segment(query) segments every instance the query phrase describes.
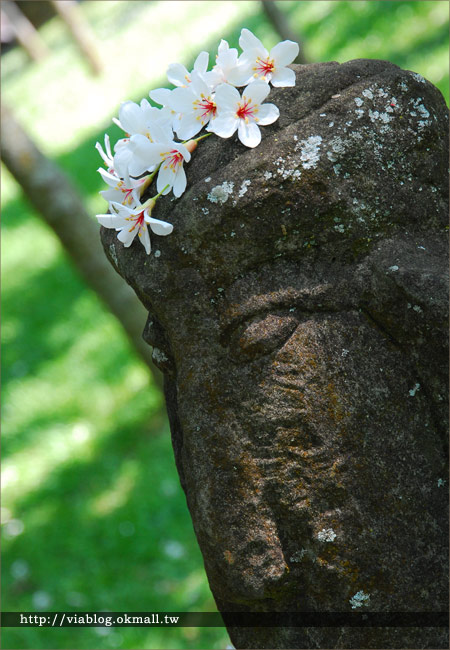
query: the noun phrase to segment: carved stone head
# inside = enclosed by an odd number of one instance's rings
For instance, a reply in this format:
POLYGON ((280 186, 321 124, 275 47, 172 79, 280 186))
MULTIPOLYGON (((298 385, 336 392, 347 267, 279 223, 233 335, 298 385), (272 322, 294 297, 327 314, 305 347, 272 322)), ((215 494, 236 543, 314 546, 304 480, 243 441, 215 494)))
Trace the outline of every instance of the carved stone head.
MULTIPOLYGON (((280 107, 280 121, 264 129, 261 146, 249 151, 234 138, 225 141, 213 136, 200 143, 187 169, 188 189, 180 200, 160 199, 153 216, 174 223, 171 237, 153 237, 150 257, 137 242, 126 250, 111 231, 101 231, 106 254, 150 312, 143 338, 154 347, 154 358, 165 374, 165 390, 177 465, 214 595, 221 610, 280 611, 351 611, 362 606, 374 611, 416 611, 446 609, 445 471, 446 357, 446 198, 448 122, 446 106, 440 92, 420 76, 383 61, 356 60, 342 65, 335 63, 296 66, 296 88, 273 89, 271 98, 280 107)), ((239 629, 231 635, 235 643, 250 647, 271 647, 263 630, 248 637, 239 629)), ((316 632, 296 630, 282 643, 310 643, 316 632)), ((321 631, 323 643, 330 643, 337 631, 321 631)))

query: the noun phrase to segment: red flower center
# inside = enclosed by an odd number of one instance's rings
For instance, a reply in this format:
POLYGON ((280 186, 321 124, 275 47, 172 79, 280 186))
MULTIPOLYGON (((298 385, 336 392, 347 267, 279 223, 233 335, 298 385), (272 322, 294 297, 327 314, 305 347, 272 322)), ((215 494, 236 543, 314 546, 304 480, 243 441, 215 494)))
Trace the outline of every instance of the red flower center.
POLYGON ((175 150, 171 150, 168 155, 166 161, 167 159, 167 163, 172 169, 175 172, 178 165, 182 164, 183 160, 183 156, 179 151, 175 150))
POLYGON ((131 216, 132 221, 134 222, 129 231, 130 232, 132 232, 136 227, 136 225, 139 229, 143 226, 144 220, 144 211, 140 212, 135 218, 131 216))
POLYGON ((256 67, 255 69, 259 75, 263 75, 264 76, 268 74, 273 72, 275 66, 273 59, 265 58, 267 59, 261 59, 259 56, 256 61, 256 67))
POLYGON ((239 103, 238 108, 236 112, 236 116, 241 119, 247 119, 250 117, 254 118, 255 107, 251 105, 251 100, 245 98, 243 104, 239 103))
POLYGON ((131 189, 121 188, 121 190, 125 195, 124 201, 130 202, 131 200, 130 195, 132 194, 133 190, 134 189, 131 189))
POLYGON ((201 111, 200 118, 202 121, 206 119, 211 116, 215 116, 217 109, 216 105, 209 97, 205 98, 202 94, 201 99, 195 102, 197 109, 201 111))

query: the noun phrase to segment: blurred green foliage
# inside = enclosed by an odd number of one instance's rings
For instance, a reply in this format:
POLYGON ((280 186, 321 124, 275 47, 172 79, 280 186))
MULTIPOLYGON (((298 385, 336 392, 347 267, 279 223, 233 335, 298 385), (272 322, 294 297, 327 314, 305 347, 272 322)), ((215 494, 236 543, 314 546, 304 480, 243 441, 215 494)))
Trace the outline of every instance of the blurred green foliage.
MULTIPOLYGON (((3 372, 3 610, 211 611, 216 610, 175 469, 162 397, 150 381, 146 369, 133 354, 118 324, 79 278, 62 252, 58 241, 34 213, 11 178, 4 171, 2 189, 3 211, 3 372)), ((95 171, 101 162, 93 146, 107 129, 114 143, 120 132, 110 121, 122 99, 140 100, 151 89, 163 84, 167 63, 181 61, 189 67, 202 48, 214 54, 221 36, 236 47, 241 27, 247 26, 271 48, 279 39, 264 16, 258 2, 87 2, 81 5, 95 33, 106 71, 101 79, 92 78, 57 18, 41 28, 42 37, 52 49, 52 55, 40 64, 29 64, 20 48, 2 56, 3 98, 46 154, 52 155, 72 178, 93 214, 103 211, 104 203, 97 193, 103 186, 95 171)), ((422 74, 438 86, 448 101, 448 1, 343 2, 323 0, 280 3, 305 46, 306 57, 311 61, 383 58, 422 74)), ((149 629, 135 628, 61 629, 4 629, 4 648, 225 648, 228 638, 224 629, 149 629)))

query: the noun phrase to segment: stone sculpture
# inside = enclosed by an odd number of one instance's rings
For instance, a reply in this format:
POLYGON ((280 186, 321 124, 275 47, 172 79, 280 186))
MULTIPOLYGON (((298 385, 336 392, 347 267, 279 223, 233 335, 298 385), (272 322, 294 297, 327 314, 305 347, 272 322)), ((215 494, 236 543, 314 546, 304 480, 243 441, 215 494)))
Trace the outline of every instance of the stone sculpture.
MULTIPOLYGON (((137 242, 126 250, 111 231, 101 230, 105 253, 150 312, 143 338, 154 347, 154 359, 165 374, 165 391, 176 462, 213 593, 220 611, 281 612, 433 612, 447 610, 447 369, 447 247, 446 243, 448 112, 440 92, 422 77, 384 61, 358 60, 343 64, 329 63, 296 66, 296 88, 272 92, 281 114, 256 150, 247 150, 236 140, 206 139, 196 151, 188 170, 188 189, 179 201, 160 200, 154 216, 174 224, 172 236, 154 239, 150 257, 137 242)), ((373 648, 446 647, 446 629, 431 627, 272 627, 229 627, 231 639, 237 648, 369 647, 373 648)))

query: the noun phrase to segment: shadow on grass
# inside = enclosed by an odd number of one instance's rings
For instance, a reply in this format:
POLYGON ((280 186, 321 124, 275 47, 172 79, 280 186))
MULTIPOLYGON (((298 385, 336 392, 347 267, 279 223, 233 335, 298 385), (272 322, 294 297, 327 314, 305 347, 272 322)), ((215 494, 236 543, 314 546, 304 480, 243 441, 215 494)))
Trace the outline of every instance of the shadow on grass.
MULTIPOLYGON (((114 429, 100 432, 87 459, 75 458, 54 470, 40 488, 17 501, 17 513, 27 524, 23 534, 6 542, 9 561, 4 563, 4 597, 9 609, 36 610, 31 594, 44 593, 49 599, 48 605, 39 609, 57 611, 157 611, 216 610, 204 577, 201 555, 197 546, 172 457, 168 429, 163 411, 157 409, 138 422, 123 423, 114 429), (20 579, 10 575, 12 563, 23 562, 25 557, 30 571, 20 579)), ((4 647, 53 647, 54 630, 6 631, 12 643, 4 647)), ((202 631, 199 647, 208 647, 223 636, 223 630, 202 631)), ((67 629, 60 633, 58 648, 73 647, 74 630, 67 629)), ((161 647, 186 647, 181 630, 171 630, 171 636, 178 639, 178 645, 161 647)), ((95 630, 89 630, 92 645, 84 647, 99 647, 95 630)), ((124 633, 130 643, 136 631, 127 629, 124 633)))

